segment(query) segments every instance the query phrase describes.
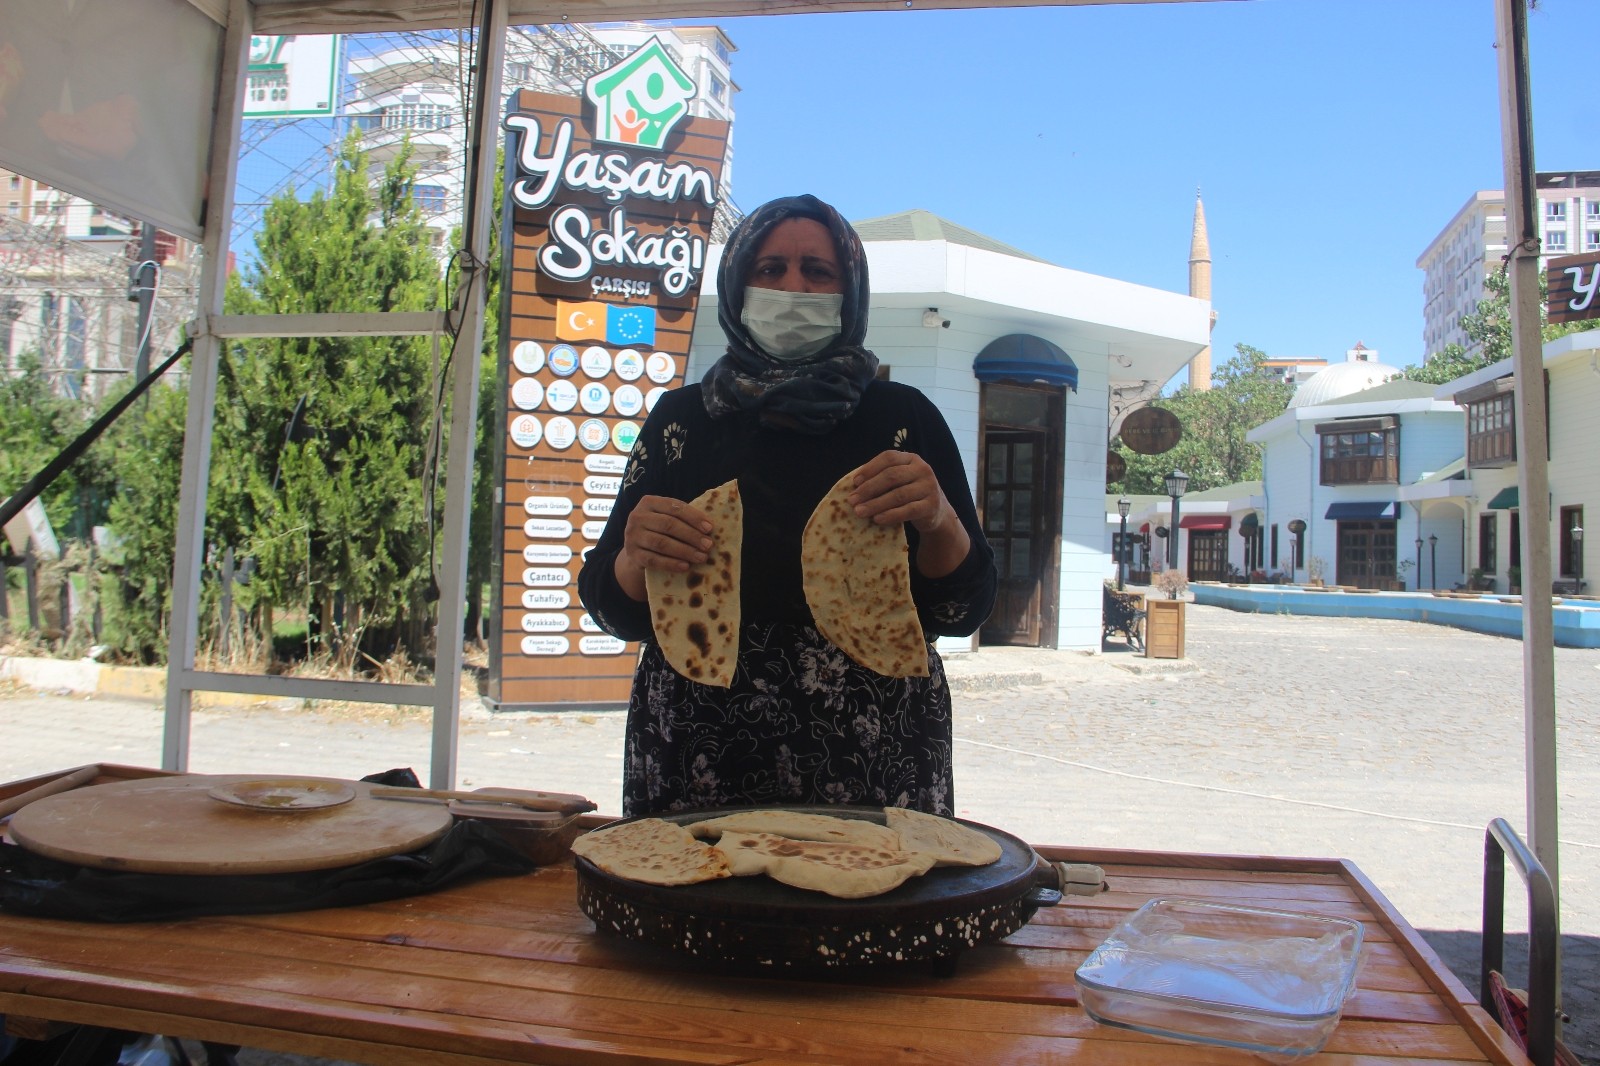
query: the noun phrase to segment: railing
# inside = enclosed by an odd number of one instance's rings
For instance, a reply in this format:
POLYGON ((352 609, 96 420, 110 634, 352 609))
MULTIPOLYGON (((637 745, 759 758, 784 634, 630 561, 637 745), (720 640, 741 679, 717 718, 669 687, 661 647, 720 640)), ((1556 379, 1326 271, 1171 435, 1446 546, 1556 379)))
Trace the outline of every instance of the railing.
POLYGON ((1547 870, 1504 818, 1496 818, 1488 825, 1485 836, 1480 1002, 1505 1028, 1507 1020, 1499 1017, 1491 987, 1491 971, 1502 971, 1504 946, 1505 858, 1509 855, 1527 889, 1529 913, 1528 1004, 1528 1027, 1526 1047, 1534 1066, 1553 1066, 1556 1060, 1558 929, 1554 887, 1547 870))

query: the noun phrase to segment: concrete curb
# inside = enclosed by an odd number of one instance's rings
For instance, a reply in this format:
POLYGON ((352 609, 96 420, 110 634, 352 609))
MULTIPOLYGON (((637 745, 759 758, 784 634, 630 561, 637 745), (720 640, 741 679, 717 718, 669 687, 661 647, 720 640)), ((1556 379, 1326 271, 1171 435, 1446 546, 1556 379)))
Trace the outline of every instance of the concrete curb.
MULTIPOLYGON (((129 699, 159 703, 165 700, 167 671, 158 667, 136 667, 102 664, 89 659, 65 660, 16 656, 0 656, 0 680, 10 680, 35 690, 52 693, 69 693, 86 696, 129 699)), ((290 706, 299 701, 249 693, 203 692, 195 695, 195 705, 208 707, 227 706, 235 707, 290 706)))

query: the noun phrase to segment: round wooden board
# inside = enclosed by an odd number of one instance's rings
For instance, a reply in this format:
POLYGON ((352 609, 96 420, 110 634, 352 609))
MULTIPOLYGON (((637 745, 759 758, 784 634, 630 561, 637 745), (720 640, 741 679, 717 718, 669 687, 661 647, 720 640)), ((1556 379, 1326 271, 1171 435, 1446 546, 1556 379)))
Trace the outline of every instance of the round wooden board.
POLYGON ((8 829, 18 844, 47 857, 96 868, 170 874, 267 874, 329 869, 416 849, 442 836, 453 821, 445 803, 374 799, 366 782, 342 782, 357 791, 351 802, 310 810, 255 809, 221 801, 208 794, 214 786, 283 775, 185 775, 120 782, 84 788, 35 801, 15 814, 8 829))

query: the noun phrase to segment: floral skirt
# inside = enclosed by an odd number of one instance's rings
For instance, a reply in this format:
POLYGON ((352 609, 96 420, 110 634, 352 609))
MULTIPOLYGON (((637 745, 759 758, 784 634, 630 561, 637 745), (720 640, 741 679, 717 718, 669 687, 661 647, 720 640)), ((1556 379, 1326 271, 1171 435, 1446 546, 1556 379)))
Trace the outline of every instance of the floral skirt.
POLYGON ((631 692, 625 746, 623 814, 633 816, 697 807, 844 804, 903 806, 939 815, 953 814, 951 701, 940 657, 929 647, 930 677, 889 678, 857 665, 811 626, 746 625, 732 687, 720 688, 688 680, 670 668, 654 641, 645 643, 631 692))

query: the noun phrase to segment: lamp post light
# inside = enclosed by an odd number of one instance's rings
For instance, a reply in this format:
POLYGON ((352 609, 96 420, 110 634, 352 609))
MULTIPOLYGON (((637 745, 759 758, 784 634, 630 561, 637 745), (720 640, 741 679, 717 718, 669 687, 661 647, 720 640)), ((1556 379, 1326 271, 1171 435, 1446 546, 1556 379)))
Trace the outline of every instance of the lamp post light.
POLYGON ((1582 592, 1583 560, 1582 554, 1584 529, 1579 525, 1575 524, 1569 531, 1573 544, 1573 559, 1574 575, 1578 591, 1582 592))
POLYGON ((1415 540, 1416 552, 1416 571, 1418 575, 1418 590, 1421 586, 1421 577, 1422 571, 1421 567, 1423 538, 1419 535, 1415 540))
POLYGON ((1430 583, 1429 587, 1432 589, 1437 589, 1437 545, 1438 537, 1434 534, 1430 534, 1428 538, 1430 553, 1430 583))
POLYGON ((1127 518, 1131 508, 1131 500, 1127 497, 1120 497, 1117 502, 1117 507, 1120 519, 1120 526, 1118 542, 1118 591, 1124 589, 1129 549, 1127 538, 1127 518))
POLYGON ((1289 572, 1292 580, 1299 567, 1302 537, 1307 527, 1306 522, 1302 519, 1297 518, 1290 521, 1287 527, 1292 535, 1290 562, 1289 572))
POLYGON ((1180 500, 1187 488, 1189 477, 1179 470, 1175 469, 1165 477, 1165 489, 1172 502, 1172 512, 1168 545, 1168 569, 1178 569, 1178 545, 1180 526, 1180 500))

